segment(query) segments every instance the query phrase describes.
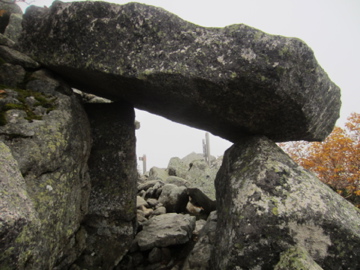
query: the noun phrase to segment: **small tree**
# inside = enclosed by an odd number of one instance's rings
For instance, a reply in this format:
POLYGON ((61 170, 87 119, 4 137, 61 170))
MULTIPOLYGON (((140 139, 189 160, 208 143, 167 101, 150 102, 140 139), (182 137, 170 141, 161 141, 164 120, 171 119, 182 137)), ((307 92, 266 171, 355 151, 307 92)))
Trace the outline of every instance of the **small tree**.
POLYGON ((356 113, 352 113, 345 124, 345 128, 335 127, 333 131, 324 142, 315 142, 311 143, 302 141, 298 142, 283 143, 279 145, 300 165, 316 174, 320 180, 328 185, 337 192, 355 205, 360 208, 360 114, 356 113))

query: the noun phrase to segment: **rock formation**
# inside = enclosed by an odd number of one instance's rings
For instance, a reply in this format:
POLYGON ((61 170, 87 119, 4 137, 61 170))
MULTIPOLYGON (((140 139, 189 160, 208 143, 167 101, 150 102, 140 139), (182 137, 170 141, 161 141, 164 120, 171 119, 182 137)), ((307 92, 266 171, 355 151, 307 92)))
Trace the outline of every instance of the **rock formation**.
POLYGON ((174 213, 169 213, 154 217, 144 224, 143 230, 136 236, 135 241, 139 246, 141 250, 146 250, 151 249, 155 247, 167 247, 173 245, 177 245, 185 243, 189 241, 191 237, 192 233, 195 228, 195 224, 196 218, 189 215, 181 215, 174 213))
POLYGON ((81 90, 114 100, 124 99, 137 107, 187 125, 205 130, 234 142, 246 134, 257 134, 264 135, 276 141, 300 140, 323 140, 331 131, 339 115, 340 101, 340 91, 318 64, 311 49, 299 39, 270 35, 245 25, 234 25, 223 28, 205 28, 189 23, 162 9, 135 3, 124 5, 118 5, 101 2, 84 2, 64 3, 57 1, 49 8, 30 7, 24 16, 22 34, 20 41, 22 50, 44 65, 62 76, 73 86, 81 90))
POLYGON ((324 269, 360 269, 360 257, 358 252, 360 247, 360 211, 320 181, 313 175, 295 163, 272 141, 264 137, 250 137, 243 139, 226 151, 222 166, 216 179, 218 218, 216 233, 216 238, 212 260, 212 269, 273 269, 280 259, 280 254, 292 248, 305 250, 311 258, 324 269))
POLYGON ((127 252, 135 235, 136 229, 136 184, 137 180, 135 148, 135 119, 134 108, 129 104, 122 102, 113 102, 115 103, 86 104, 85 108, 90 121, 93 143, 88 163, 91 182, 91 191, 89 201, 89 209, 83 223, 88 235, 85 250, 80 258, 75 262, 77 266, 87 269, 113 269, 127 252))
POLYGON ((60 80, 44 69, 40 69, 40 65, 26 56, 10 48, 1 46, 0 53, 1 64, 0 87, 0 226, 0 269, 52 269, 56 266, 65 270, 81 253, 85 246, 84 230, 81 223, 87 211, 90 186, 87 163, 91 147, 90 128, 87 116, 82 106, 67 84, 60 80))
POLYGON ((205 28, 191 24, 159 8, 133 3, 122 6, 100 2, 66 3, 56 1, 51 8, 29 7, 23 22, 24 29, 18 42, 21 14, 11 6, 0 22, 0 269, 54 269, 58 270, 113 269, 117 270, 204 269, 315 269, 360 269, 360 211, 319 181, 316 177, 297 165, 273 143, 296 139, 323 140, 331 130, 339 114, 339 90, 318 65, 311 50, 301 40, 269 35, 244 25, 235 25, 223 28, 205 28), (137 179, 135 149, 134 106, 191 126, 202 128, 236 143, 226 152, 219 173, 220 159, 209 165, 200 157, 172 158, 167 169, 152 168, 147 179, 137 179), (72 91, 71 87, 76 87, 85 92, 72 91), (213 182, 216 174, 216 199, 213 182), (105 101, 93 95, 111 99, 105 101), (83 104, 98 102, 103 104, 83 104))
MULTIPOLYGON (((173 176, 184 179, 188 182, 186 187, 191 187, 198 188, 207 195, 210 199, 215 200, 215 191, 214 182, 217 172, 221 165, 222 157, 216 159, 215 157, 211 157, 212 161, 210 165, 206 163, 203 155, 201 154, 190 153, 190 154, 186 156, 181 159, 177 157, 171 158, 168 165, 167 170, 168 175, 173 176)), ((176 181, 176 178, 171 177, 167 177, 166 180, 167 182, 176 181)))
MULTIPOLYGON (((142 269, 144 268, 157 270, 164 269, 171 269, 174 267, 181 267, 188 253, 194 245, 202 227, 205 225, 205 220, 208 214, 201 214, 200 211, 189 211, 189 197, 187 193, 188 188, 184 185, 165 184, 159 180, 148 180, 144 182, 140 180, 138 186, 137 207, 137 215, 138 231, 129 251, 116 268, 117 270, 142 269)), ((210 233, 214 234, 215 230, 210 233)))
POLYGON ((199 234, 199 238, 197 242, 192 250, 189 254, 183 266, 182 270, 195 270, 210 269, 210 260, 214 245, 215 245, 216 237, 217 214, 215 211, 210 214, 206 223, 199 234))
POLYGON ((9 0, 2 0, 0 3, 0 10, 2 11, 0 17, 0 34, 2 34, 13 42, 17 42, 19 36, 21 32, 21 27, 22 13, 23 13, 20 7, 13 2, 15 1, 9 0))

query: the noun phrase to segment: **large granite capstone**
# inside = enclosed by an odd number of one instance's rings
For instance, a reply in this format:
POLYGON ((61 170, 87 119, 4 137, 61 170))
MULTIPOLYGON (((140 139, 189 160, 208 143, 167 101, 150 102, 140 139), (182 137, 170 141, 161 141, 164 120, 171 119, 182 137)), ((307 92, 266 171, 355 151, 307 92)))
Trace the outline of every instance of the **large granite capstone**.
POLYGON ((316 61, 313 51, 302 40, 271 35, 242 24, 219 28, 206 28, 187 22, 160 8, 134 3, 119 5, 101 2, 84 2, 64 3, 57 1, 49 8, 30 7, 24 16, 22 36, 19 41, 22 50, 47 67, 59 74, 74 86, 84 91, 115 100, 124 99, 136 107, 181 123, 208 131, 234 142, 245 134, 262 134, 276 141, 299 140, 323 140, 331 131, 339 115, 340 101, 340 90, 329 78, 316 61))

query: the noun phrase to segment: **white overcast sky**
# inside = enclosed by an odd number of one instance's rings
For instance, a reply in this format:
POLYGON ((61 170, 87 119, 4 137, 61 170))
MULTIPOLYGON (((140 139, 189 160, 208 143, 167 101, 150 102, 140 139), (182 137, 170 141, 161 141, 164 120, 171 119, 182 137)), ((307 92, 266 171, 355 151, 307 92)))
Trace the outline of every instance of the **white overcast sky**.
MULTIPOLYGON (((190 22, 203 26, 221 27, 233 24, 243 23, 259 29, 268 33, 292 37, 297 37, 303 40, 314 50, 317 60, 331 78, 342 90, 342 103, 341 116, 337 124, 342 126, 351 112, 359 113, 360 93, 360 0, 220 0, 216 1, 208 0, 143 0, 138 2, 161 7, 173 13, 190 22)), ((137 120, 141 122, 141 129, 136 131, 137 139, 137 156, 147 155, 148 169, 154 166, 166 168, 170 158, 176 156, 181 158, 194 151, 198 153, 202 153, 202 141, 206 132, 184 126, 156 116, 136 110, 137 120)), ((226 141, 211 135, 211 155, 220 156, 231 144, 226 141)), ((33 4, 41 6, 51 6, 51 0, 35 0, 33 4)), ((110 2, 124 4, 130 1, 115 0, 110 2)))

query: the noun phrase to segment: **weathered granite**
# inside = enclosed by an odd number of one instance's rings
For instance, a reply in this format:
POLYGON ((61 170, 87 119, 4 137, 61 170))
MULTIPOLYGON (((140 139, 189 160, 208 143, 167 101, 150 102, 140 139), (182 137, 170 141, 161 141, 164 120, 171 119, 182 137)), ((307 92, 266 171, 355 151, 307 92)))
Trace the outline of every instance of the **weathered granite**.
POLYGON ((0 33, 0 45, 4 45, 9 47, 13 47, 15 44, 16 43, 4 35, 0 33))
POLYGON ((22 11, 20 7, 12 0, 4 0, 0 1, 0 9, 2 12, 0 18, 0 33, 3 35, 6 30, 7 26, 8 26, 10 21, 11 15, 20 14, 21 16, 22 12, 22 11))
MULTIPOLYGON (((0 269, 65 269, 70 266, 83 250, 86 236, 80 225, 86 213, 90 191, 89 187, 90 181, 88 174, 87 160, 89 156, 91 143, 89 122, 82 106, 65 83, 52 77, 49 72, 40 78, 34 73, 28 72, 25 79, 23 67, 7 63, 1 66, 19 68, 19 72, 13 74, 14 84, 1 86, 0 105, 0 171, 1 184, 0 191, 0 239, 0 269), (58 92, 57 89, 68 89, 66 94, 58 92)), ((1 84, 7 84, 7 80, 2 80, 1 84)))
POLYGON ((9 18, 9 22, 5 30, 4 35, 16 43, 21 34, 22 28, 22 14, 12 13, 9 18))
POLYGON ((37 218, 35 209, 30 197, 26 190, 26 183, 21 173, 17 162, 12 155, 9 147, 0 140, 0 238, 1 242, 0 249, 0 269, 14 269, 18 266, 23 266, 27 258, 27 254, 26 254, 20 250, 26 246, 21 245, 24 243, 16 244, 16 239, 21 239, 21 235, 25 235, 26 228, 33 227, 37 228, 32 233, 38 233, 41 221, 37 218))
POLYGON ((216 236, 216 231, 217 217, 216 210, 209 215, 205 225, 200 232, 198 239, 194 247, 186 259, 183 266, 182 270, 205 270, 210 269, 210 257, 212 253, 213 247, 215 246, 216 236))
POLYGON ((280 254, 294 246, 304 249, 318 265, 325 269, 360 269, 360 211, 354 206, 317 179, 314 175, 299 166, 293 161, 272 141, 264 137, 249 137, 241 140, 226 151, 222 166, 219 171, 216 180, 218 218, 214 251, 212 256, 211 269, 273 269, 280 259, 280 254))
POLYGON ((18 65, 19 65, 25 68, 32 69, 36 69, 40 67, 39 63, 38 63, 28 56, 16 50, 6 46, 0 45, 0 58, 4 61, 11 64, 18 65))
POLYGON ((159 198, 159 202, 163 204, 166 209, 166 212, 171 213, 171 212, 180 213, 184 212, 186 208, 186 206, 189 200, 186 187, 182 186, 179 187, 173 184, 166 184, 162 187, 162 191, 161 194, 159 198))
POLYGON ((86 104, 85 108, 90 121, 93 143, 89 160, 89 169, 91 181, 91 192, 89 202, 89 210, 83 223, 88 235, 86 249, 80 258, 76 261, 76 265, 85 269, 113 269, 127 252, 130 247, 136 231, 136 190, 137 178, 135 146, 136 139, 134 121, 135 115, 133 107, 124 101, 112 103, 86 104))
POLYGON ((191 183, 186 180, 180 177, 174 176, 170 176, 166 179, 165 183, 172 184, 179 186, 181 186, 190 187, 191 183))
POLYGON ((167 179, 168 175, 167 171, 164 169, 156 167, 152 167, 149 172, 149 176, 148 180, 154 180, 165 181, 167 179))
POLYGON ((152 218, 143 225, 144 227, 142 231, 137 234, 135 239, 141 250, 147 250, 151 249, 155 247, 167 247, 172 245, 176 245, 183 244, 189 241, 191 237, 193 231, 195 227, 196 218, 192 216, 173 213, 168 213, 162 215, 156 216, 152 218))
POLYGON ((286 251, 281 254, 279 263, 275 266, 274 270, 290 270, 288 269, 295 270, 323 270, 312 258, 304 248, 298 247, 292 247, 286 251))
POLYGON ((188 188, 187 191, 188 197, 189 195, 190 202, 194 205, 198 207, 201 207, 203 212, 207 214, 211 214, 209 213, 216 210, 216 201, 212 200, 207 196, 201 190, 197 188, 188 188))
MULTIPOLYGON (((174 177, 178 177, 177 182, 175 178, 171 178, 176 181, 179 185, 181 183, 180 179, 183 178, 184 183, 188 187, 198 188, 212 200, 215 200, 215 190, 214 181, 221 164, 221 160, 212 157, 212 163, 209 165, 205 160, 202 154, 190 153, 190 154, 181 159, 177 157, 174 157, 170 159, 168 166, 166 170, 169 176, 174 177)), ((166 180, 167 183, 169 181, 169 177, 166 180)))
POLYGON ((24 68, 22 66, 18 65, 14 65, 7 63, 3 63, 5 64, 0 65, 0 83, 1 85, 5 85, 10 87, 15 88, 23 82, 25 78, 26 72, 24 68))
POLYGON ((115 100, 125 99, 136 107, 165 117, 174 121, 205 130, 234 142, 245 134, 263 134, 276 141, 299 140, 323 140, 332 130, 339 115, 340 101, 340 91, 318 64, 312 51, 302 40, 271 35, 242 24, 219 28, 206 28, 187 22, 160 8, 134 3, 119 5, 102 2, 84 2, 64 3, 56 0, 50 8, 29 7, 23 19, 23 30, 20 42, 23 51, 29 54, 44 65, 60 74, 78 89, 115 100))
POLYGON ((179 177, 185 179, 186 179, 187 173, 189 171, 190 167, 189 165, 193 160, 186 162, 181 159, 178 157, 172 157, 169 162, 167 168, 168 175, 173 176, 179 177))

